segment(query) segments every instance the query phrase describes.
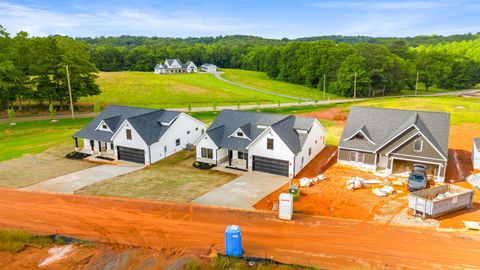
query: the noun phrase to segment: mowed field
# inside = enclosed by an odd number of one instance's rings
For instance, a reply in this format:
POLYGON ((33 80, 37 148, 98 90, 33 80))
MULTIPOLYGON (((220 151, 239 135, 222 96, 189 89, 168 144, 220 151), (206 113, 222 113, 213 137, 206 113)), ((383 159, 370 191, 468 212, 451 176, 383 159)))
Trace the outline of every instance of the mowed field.
MULTIPOLYGON (((224 72, 223 77, 229 80, 249 86, 273 92, 317 100, 323 100, 323 93, 322 89, 313 88, 301 85, 293 84, 269 78, 267 74, 263 72, 252 71, 236 69, 220 69, 224 72)), ((325 99, 341 99, 343 98, 327 92, 325 95, 325 99)))
POLYGON ((246 104, 289 102, 297 102, 294 100, 258 92, 230 84, 217 79, 211 74, 198 73, 192 74, 178 74, 158 75, 151 72, 99 72, 98 83, 102 91, 101 95, 83 98, 78 102, 81 105, 97 104, 103 106, 110 104, 138 106, 156 108, 187 108, 189 104, 193 107, 211 107, 215 102, 217 106, 224 105, 237 105, 237 103, 246 104))

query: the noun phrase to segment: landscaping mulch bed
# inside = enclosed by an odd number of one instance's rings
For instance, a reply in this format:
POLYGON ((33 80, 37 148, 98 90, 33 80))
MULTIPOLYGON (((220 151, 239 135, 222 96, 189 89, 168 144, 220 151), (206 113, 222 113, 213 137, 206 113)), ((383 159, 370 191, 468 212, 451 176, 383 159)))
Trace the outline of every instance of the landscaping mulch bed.
POLYGON ((87 157, 92 156, 89 154, 78 152, 74 152, 76 151, 69 153, 65 156, 65 157, 69 159, 76 160, 81 160, 86 158, 87 157))

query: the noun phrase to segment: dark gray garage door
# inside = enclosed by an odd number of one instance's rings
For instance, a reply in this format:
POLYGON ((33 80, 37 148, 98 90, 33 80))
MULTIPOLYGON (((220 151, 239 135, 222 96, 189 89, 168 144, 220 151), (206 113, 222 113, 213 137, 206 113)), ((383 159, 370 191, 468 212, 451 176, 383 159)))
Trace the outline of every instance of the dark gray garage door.
POLYGON ((286 176, 288 177, 289 162, 285 160, 281 160, 268 158, 257 156, 253 156, 253 170, 256 171, 264 172, 279 175, 286 176))
POLYGON ((144 150, 140 149, 131 148, 118 146, 117 149, 118 155, 118 159, 133 162, 145 164, 145 155, 144 150))

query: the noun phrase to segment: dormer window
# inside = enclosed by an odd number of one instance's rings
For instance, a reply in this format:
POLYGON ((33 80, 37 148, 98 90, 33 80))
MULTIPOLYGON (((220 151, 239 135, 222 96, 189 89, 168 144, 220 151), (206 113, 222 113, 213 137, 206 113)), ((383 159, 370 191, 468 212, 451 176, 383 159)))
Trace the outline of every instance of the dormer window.
POLYGON ((245 136, 244 135, 243 132, 238 131, 236 134, 236 136, 241 137, 245 136))
POLYGON ((108 129, 108 126, 106 124, 102 124, 102 129, 104 129, 104 130, 108 129))
POLYGON ((422 152, 423 148, 423 139, 419 139, 421 138, 414 140, 414 151, 417 152, 422 152))

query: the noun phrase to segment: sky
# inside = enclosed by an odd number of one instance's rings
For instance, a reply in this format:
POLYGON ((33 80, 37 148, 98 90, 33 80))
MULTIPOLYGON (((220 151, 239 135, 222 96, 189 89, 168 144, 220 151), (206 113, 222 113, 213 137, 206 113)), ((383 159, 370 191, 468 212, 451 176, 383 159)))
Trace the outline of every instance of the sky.
POLYGON ((133 35, 171 37, 196 37, 240 34, 261 36, 268 38, 293 38, 326 35, 358 35, 396 37, 437 34, 442 35, 473 33, 480 32, 480 1, 387 1, 381 0, 371 1, 271 0, 155 0, 126 1, 108 0, 101 1, 83 0, 72 0, 66 1, 48 0, 40 1, 28 0, 22 1, 0 0, 0 24, 13 34, 23 30, 34 36, 43 36, 57 34, 75 37, 133 35))

